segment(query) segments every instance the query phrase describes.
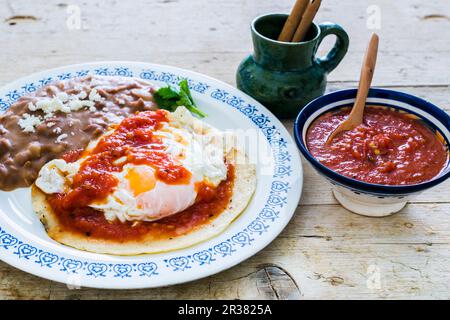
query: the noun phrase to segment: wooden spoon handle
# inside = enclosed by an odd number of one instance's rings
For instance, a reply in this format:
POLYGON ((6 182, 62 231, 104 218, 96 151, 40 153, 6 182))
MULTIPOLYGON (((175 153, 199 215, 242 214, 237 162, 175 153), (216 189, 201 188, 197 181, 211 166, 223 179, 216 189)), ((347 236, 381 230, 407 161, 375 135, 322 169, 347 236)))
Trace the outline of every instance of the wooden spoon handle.
POLYGON ((313 1, 309 3, 297 29, 292 40, 292 42, 299 42, 303 41, 305 36, 307 33, 316 14, 321 4, 321 0, 311 0, 313 1))
POLYGON ((337 134, 343 131, 351 130, 361 124, 363 121, 364 110, 368 93, 371 85, 377 58, 378 46, 379 40, 378 35, 374 33, 371 38, 365 54, 361 72, 359 85, 357 95, 352 109, 349 115, 328 137, 326 143, 329 144, 337 134))
POLYGON ((379 39, 378 35, 374 33, 371 37, 369 44, 366 51, 360 77, 360 80, 357 94, 354 106, 348 118, 356 125, 362 124, 364 109, 371 84, 373 77, 375 67, 377 58, 378 47, 379 39))
POLYGON ((305 11, 310 0, 297 0, 293 8, 292 9, 290 14, 286 21, 281 33, 278 38, 278 41, 290 42, 291 41, 305 11))

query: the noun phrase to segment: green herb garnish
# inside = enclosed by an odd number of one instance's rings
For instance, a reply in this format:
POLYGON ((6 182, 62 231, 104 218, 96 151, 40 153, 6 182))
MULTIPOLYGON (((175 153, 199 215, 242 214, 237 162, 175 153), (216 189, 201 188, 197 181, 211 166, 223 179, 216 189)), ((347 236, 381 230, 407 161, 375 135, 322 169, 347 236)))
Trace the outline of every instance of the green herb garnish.
POLYGON ((201 117, 202 118, 206 116, 197 106, 193 99, 186 78, 179 83, 179 90, 170 86, 164 87, 160 89, 154 93, 154 98, 159 108, 174 112, 178 106, 184 106, 191 112, 201 117))

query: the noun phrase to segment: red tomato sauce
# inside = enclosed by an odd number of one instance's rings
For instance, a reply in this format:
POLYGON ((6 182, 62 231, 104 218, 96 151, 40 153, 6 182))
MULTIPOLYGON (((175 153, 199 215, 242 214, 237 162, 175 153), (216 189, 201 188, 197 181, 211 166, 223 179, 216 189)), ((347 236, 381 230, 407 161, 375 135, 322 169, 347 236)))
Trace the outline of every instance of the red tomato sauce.
POLYGON ((66 161, 68 163, 72 163, 77 161, 82 155, 84 151, 83 149, 75 149, 77 150, 73 150, 69 151, 62 156, 62 159, 66 161))
POLYGON ((349 114, 351 108, 346 108, 324 114, 314 121, 308 129, 306 137, 307 146, 311 154, 324 165, 336 172, 354 179, 370 183, 386 185, 411 185, 431 180, 443 170, 448 159, 448 152, 442 140, 417 118, 413 115, 378 106, 368 106, 365 110, 363 123, 354 129, 340 133, 329 144, 325 144, 329 135, 349 114))
POLYGON ((92 238, 114 240, 118 242, 124 242, 130 240, 138 240, 144 236, 151 236, 154 240, 163 239, 167 239, 189 233, 201 226, 209 223, 219 216, 227 207, 231 199, 235 178, 233 165, 228 164, 228 170, 227 179, 222 181, 215 189, 205 184, 199 186, 196 203, 185 210, 176 214, 154 222, 111 222, 107 220, 102 212, 86 206, 69 210, 63 206, 61 200, 64 196, 60 194, 49 195, 47 199, 50 205, 56 214, 63 228, 67 231, 85 235, 92 238))
POLYGON ((181 164, 177 163, 166 153, 162 151, 163 147, 161 139, 153 135, 154 131, 159 129, 163 122, 167 122, 166 113, 162 110, 139 113, 122 121, 112 133, 100 139, 95 148, 86 154, 77 152, 64 156, 68 161, 76 161, 79 156, 86 155, 90 156, 82 164, 78 173, 74 176, 72 189, 59 200, 66 209, 74 209, 86 206, 94 201, 101 201, 111 194, 118 183, 117 178, 113 176, 112 172, 121 172, 125 164, 145 164, 155 168, 155 177, 168 184, 180 184, 189 183, 192 174, 181 164), (125 156, 126 161, 115 161, 125 156))
POLYGON ((168 184, 184 184, 190 182, 191 174, 183 165, 173 160, 169 154, 162 151, 164 147, 160 138, 152 134, 161 127, 163 122, 167 122, 166 113, 162 110, 139 113, 122 121, 112 133, 101 138, 93 150, 86 152, 77 151, 66 154, 63 158, 70 163, 76 161, 83 156, 88 156, 82 163, 79 170, 73 178, 72 188, 66 193, 56 194, 47 196, 50 205, 64 227, 68 230, 96 238, 112 239, 120 241, 134 239, 150 234, 156 238, 177 236, 186 232, 213 219, 225 209, 231 197, 234 180, 234 166, 228 165, 228 178, 215 188, 202 184, 197 185, 198 193, 196 203, 184 211, 155 222, 112 222, 105 220, 104 213, 87 206, 93 202, 105 200, 114 190, 118 184, 118 179, 111 173, 122 171, 124 165, 131 163, 148 165, 155 169, 155 177, 168 184), (127 161, 115 161, 125 157, 127 161))

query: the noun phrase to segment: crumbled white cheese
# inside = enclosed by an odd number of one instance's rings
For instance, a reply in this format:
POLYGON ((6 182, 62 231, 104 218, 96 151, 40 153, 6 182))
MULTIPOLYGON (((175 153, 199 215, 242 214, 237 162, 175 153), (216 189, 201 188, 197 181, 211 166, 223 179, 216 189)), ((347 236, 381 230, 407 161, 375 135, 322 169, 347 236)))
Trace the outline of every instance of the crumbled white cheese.
POLYGON ((64 92, 61 92, 57 94, 56 97, 63 102, 65 102, 69 100, 69 98, 68 94, 64 92))
POLYGON ((60 111, 64 113, 70 113, 71 111, 70 107, 57 97, 56 96, 54 97, 49 99, 47 98, 40 100, 36 102, 36 109, 42 110, 45 114, 54 113, 58 111, 60 111))
POLYGON ((66 134, 60 134, 62 135, 58 136, 55 142, 57 143, 61 143, 62 141, 68 137, 68 135, 66 134))
POLYGON ((80 100, 76 99, 69 101, 69 106, 72 111, 77 111, 81 109, 82 107, 83 109, 83 105, 80 100))
POLYGON ((19 118, 18 125, 21 127, 22 131, 32 133, 30 132, 35 132, 35 127, 41 124, 42 122, 41 118, 37 116, 31 115, 27 113, 26 112, 20 120, 19 118))
POLYGON ((75 133, 74 132, 70 132, 71 135, 74 136, 75 136, 75 133))
POLYGON ((81 91, 75 96, 80 99, 85 99, 87 97, 87 93, 81 89, 80 89, 81 91))
POLYGON ((111 123, 120 123, 124 118, 121 116, 119 116, 111 112, 108 112, 104 114, 105 118, 111 123))
POLYGON ((28 109, 31 111, 36 111, 37 109, 35 105, 31 102, 28 104, 28 109))
POLYGON ((102 99, 101 95, 99 94, 98 93, 96 89, 94 88, 93 88, 90 93, 89 96, 89 100, 94 102, 99 101, 103 100, 102 99))
MULTIPOLYGON (((68 114, 73 111, 77 111, 85 108, 91 112, 96 112, 97 110, 95 103, 104 100, 95 88, 91 89, 88 96, 87 90, 80 87, 77 94, 70 95, 65 92, 60 92, 51 98, 41 98, 34 103, 32 102, 28 103, 28 109, 33 112, 40 110, 43 112, 43 119, 48 119, 54 116, 57 111, 68 114)), ((28 114, 24 114, 23 118, 19 120, 19 126, 26 132, 34 132, 34 127, 42 123, 42 116, 36 116, 28 114)), ((56 124, 53 122, 48 122, 47 127, 51 127, 56 124)), ((57 128, 54 132, 58 134, 61 133, 61 129, 57 128)), ((69 124, 71 127, 73 124, 69 124)), ((66 138, 64 137, 60 139, 66 138)))
POLYGON ((80 100, 80 102, 83 106, 84 107, 88 107, 90 109, 95 107, 95 103, 89 100, 80 100))
POLYGON ((49 118, 55 113, 59 111, 65 113, 69 113, 73 111, 77 111, 85 107, 92 111, 92 112, 96 111, 95 102, 101 101, 102 97, 98 93, 95 88, 90 91, 89 98, 87 94, 84 90, 78 93, 79 94, 69 96, 67 93, 63 92, 58 93, 55 97, 51 98, 43 98, 37 101, 35 104, 31 102, 28 105, 28 110, 33 111, 42 110, 45 118, 49 118), (88 97, 88 100, 82 100, 88 97))
POLYGON ((62 131, 63 130, 59 127, 56 128, 52 131, 57 134, 61 133, 62 131))

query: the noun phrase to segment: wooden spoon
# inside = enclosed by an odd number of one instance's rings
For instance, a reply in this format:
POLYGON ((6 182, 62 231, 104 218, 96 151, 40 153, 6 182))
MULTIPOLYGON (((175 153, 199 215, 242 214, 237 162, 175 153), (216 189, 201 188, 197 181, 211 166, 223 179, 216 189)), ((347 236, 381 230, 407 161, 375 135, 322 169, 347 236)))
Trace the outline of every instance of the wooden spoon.
POLYGON ((360 77, 358 91, 354 105, 347 119, 342 122, 329 136, 326 143, 330 143, 339 132, 352 130, 363 122, 363 115, 367 97, 373 77, 377 56, 379 39, 378 35, 374 33, 371 38, 365 55, 360 77))
POLYGON ((278 38, 278 41, 290 42, 292 39, 297 28, 310 0, 297 0, 295 4, 292 9, 290 14, 286 21, 281 33, 278 38))

